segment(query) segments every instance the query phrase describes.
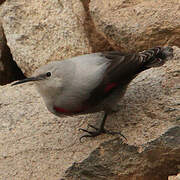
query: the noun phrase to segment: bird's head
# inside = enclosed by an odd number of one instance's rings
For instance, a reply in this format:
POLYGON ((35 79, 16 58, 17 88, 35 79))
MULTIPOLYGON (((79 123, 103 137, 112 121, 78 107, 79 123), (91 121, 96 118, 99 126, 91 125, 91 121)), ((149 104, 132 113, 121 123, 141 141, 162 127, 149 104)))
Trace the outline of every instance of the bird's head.
POLYGON ((61 77, 59 73, 58 75, 57 68, 57 63, 59 62, 52 62, 46 65, 42 66, 35 71, 32 76, 33 77, 30 77, 17 81, 16 82, 12 84, 12 86, 29 82, 33 82, 37 87, 40 92, 43 91, 48 91, 49 93, 54 90, 61 87, 62 78, 61 77))

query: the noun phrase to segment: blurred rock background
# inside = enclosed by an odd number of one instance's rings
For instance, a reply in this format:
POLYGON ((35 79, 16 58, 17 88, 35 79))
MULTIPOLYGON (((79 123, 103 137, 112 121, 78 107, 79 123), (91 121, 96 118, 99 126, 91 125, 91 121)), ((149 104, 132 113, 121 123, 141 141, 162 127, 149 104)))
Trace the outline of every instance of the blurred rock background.
POLYGON ((174 0, 91 0, 27 0, 2 0, 0 4, 0 120, 0 179, 46 179, 55 180, 64 179, 117 180, 157 180, 178 179, 180 170, 180 47, 180 0, 174 0), (118 50, 124 52, 136 52, 156 46, 163 46, 170 45, 174 47, 175 57, 160 68, 148 70, 139 75, 131 84, 125 96, 119 103, 121 110, 110 117, 107 126, 112 129, 119 130, 127 137, 128 141, 124 142, 116 136, 103 135, 92 140, 87 138, 82 144, 78 139, 82 134, 77 129, 86 127, 88 123, 96 124, 101 117, 100 113, 91 115, 61 118, 56 117, 47 111, 41 99, 31 84, 14 87, 9 86, 10 82, 30 76, 35 69, 42 65, 54 60, 61 60, 75 56, 88 53, 111 50, 118 50))

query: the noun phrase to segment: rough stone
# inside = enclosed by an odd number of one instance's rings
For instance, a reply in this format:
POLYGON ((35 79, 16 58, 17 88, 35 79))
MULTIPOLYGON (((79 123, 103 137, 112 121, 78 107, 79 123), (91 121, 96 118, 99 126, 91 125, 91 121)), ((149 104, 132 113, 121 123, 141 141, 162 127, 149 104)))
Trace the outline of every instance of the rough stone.
POLYGON ((135 179, 142 180, 167 180, 168 175, 173 174, 177 174, 179 169, 177 167, 180 163, 180 137, 179 139, 180 131, 180 126, 176 126, 171 128, 164 134, 155 140, 147 143, 143 145, 139 148, 135 146, 131 146, 123 143, 119 138, 111 140, 101 144, 95 151, 91 153, 89 157, 82 162, 78 163, 74 163, 66 172, 66 180, 77 180, 81 179, 92 180, 115 180, 119 179, 124 180, 131 180, 135 179))
MULTIPOLYGON (((138 167, 147 167, 144 176, 150 172, 158 172, 158 176, 162 175, 164 177, 165 165, 169 162, 171 167, 167 175, 173 175, 177 174, 175 156, 179 162, 179 138, 180 114, 179 107, 180 103, 179 88, 179 79, 180 59, 179 48, 175 48, 175 58, 159 68, 152 69, 142 73, 131 83, 125 96, 119 103, 120 111, 109 117, 106 125, 108 129, 119 130, 125 135, 128 140, 123 146, 117 136, 102 135, 93 139, 86 139, 80 144, 79 137, 83 134, 77 129, 86 127, 88 123, 97 125, 103 114, 99 113, 95 114, 71 117, 59 118, 48 112, 43 102, 31 84, 27 84, 11 87, 10 85, 0 86, 0 162, 0 179, 33 179, 49 179, 53 180, 62 178, 68 175, 75 178, 77 173, 73 173, 69 167, 80 167, 81 169, 84 162, 90 162, 95 163, 96 175, 100 176, 104 169, 108 175, 112 174, 114 178, 120 176, 125 179, 133 176, 142 177, 140 180, 144 180, 142 174, 138 174, 139 170, 138 167), (96 166, 94 152, 99 152, 102 158, 100 162, 100 166, 96 166), (129 164, 128 168, 115 163, 117 161, 129 164), (111 167, 105 166, 103 162, 114 163, 111 167), (160 157, 159 167, 157 162, 152 166, 157 157, 160 157), (111 162, 108 153, 111 152, 112 156, 111 162), (126 174, 121 173, 126 168, 126 174), (116 157, 116 152, 120 155, 116 157), (137 166, 137 162, 142 164, 137 166), (162 162, 164 159, 164 167, 162 162), (148 157, 145 155, 152 155, 148 157), (177 146, 177 152, 175 146, 177 146), (127 161, 125 157, 128 157, 127 161), (69 168, 69 171, 65 172, 69 168)), ((83 177, 89 178, 89 173, 83 169, 83 177)))
POLYGON ((51 1, 27 0, 7 0, 1 7, 0 12, 2 18, 3 26, 6 38, 12 54, 14 58, 18 65, 26 76, 30 76, 35 69, 43 64, 46 64, 48 61, 64 59, 70 57, 91 52, 92 50, 91 46, 88 39, 83 25, 86 18, 86 14, 83 6, 80 0, 57 0, 51 1))
POLYGON ((4 3, 6 0, 0 0, 0 5, 4 3))
POLYGON ((83 25, 85 29, 87 37, 88 37, 89 41, 90 44, 92 48, 92 52, 98 52, 103 51, 112 50, 112 48, 110 44, 104 36, 96 30, 95 26, 91 17, 89 10, 89 6, 90 0, 81 0, 82 3, 84 7, 86 14, 85 20, 83 25))
POLYGON ((7 42, 5 37, 3 31, 1 23, 0 24, 0 85, 3 85, 11 82, 16 80, 25 78, 25 77, 17 65, 15 61, 14 61, 9 48, 7 45, 7 42))
POLYGON ((170 176, 169 175, 168 180, 180 180, 180 174, 176 175, 178 176, 170 176))
MULTIPOLYGON (((2 54, 3 48, 5 44, 5 38, 3 33, 2 24, 0 27, 0 57, 2 57, 2 54)), ((4 71, 4 66, 1 59, 0 61, 0 71, 4 71)))
POLYGON ((96 28, 111 44, 114 48, 119 50, 128 52, 133 51, 143 50, 154 46, 158 46, 168 44, 173 45, 180 46, 180 20, 180 12, 179 10, 180 6, 180 2, 177 0, 174 1, 170 0, 156 0, 158 1, 150 0, 127 0, 129 1, 121 0, 101 0, 103 1, 95 0, 90 1, 90 12, 91 16, 96 28))

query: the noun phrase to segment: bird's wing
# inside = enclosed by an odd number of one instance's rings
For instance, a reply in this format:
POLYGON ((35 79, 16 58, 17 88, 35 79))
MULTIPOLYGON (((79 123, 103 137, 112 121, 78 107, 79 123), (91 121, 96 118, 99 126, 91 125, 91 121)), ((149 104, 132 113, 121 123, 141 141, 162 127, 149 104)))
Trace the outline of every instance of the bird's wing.
POLYGON ((109 52, 89 54, 73 58, 70 60, 74 66, 73 72, 73 76, 71 79, 67 78, 66 79, 63 90, 57 100, 56 106, 66 109, 74 111, 83 107, 93 106, 101 102, 105 98, 109 96, 114 90, 120 86, 122 87, 131 81, 139 71, 140 67, 140 63, 138 60, 139 56, 136 54, 124 54, 114 51, 109 52))
POLYGON ((110 51, 112 52, 106 52, 101 54, 102 57, 110 62, 108 66, 104 72, 102 80, 91 92, 89 97, 86 99, 85 104, 90 105, 94 105, 100 102, 105 98, 109 96, 113 91, 121 86, 122 88, 126 85, 140 72, 141 72, 141 66, 142 62, 140 60, 140 56, 137 54, 123 54, 119 52, 115 51, 110 51))
POLYGON ((71 74, 71 78, 64 78, 65 82, 64 83, 63 90, 60 95, 57 99, 56 105, 65 109, 75 112, 76 110, 80 111, 85 107, 93 106, 98 104, 111 94, 115 89, 122 87, 127 86, 134 77, 141 72, 153 66, 153 65, 149 66, 149 64, 153 64, 155 61, 159 61, 159 55, 163 49, 158 47, 151 49, 138 53, 125 54, 115 51, 100 53, 96 53, 85 55, 80 56, 73 58, 68 61, 73 68, 71 68, 71 72, 67 71, 71 74))

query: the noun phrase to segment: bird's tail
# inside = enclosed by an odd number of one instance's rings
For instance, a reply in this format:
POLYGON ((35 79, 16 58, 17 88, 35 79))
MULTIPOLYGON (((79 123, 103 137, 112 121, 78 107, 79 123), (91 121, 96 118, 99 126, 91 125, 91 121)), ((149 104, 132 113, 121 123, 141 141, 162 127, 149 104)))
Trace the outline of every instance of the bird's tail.
POLYGON ((141 61, 143 64, 144 69, 147 69, 153 67, 157 67, 161 66, 168 60, 173 57, 173 48, 171 47, 156 47, 154 48, 140 52, 139 55, 141 57, 139 57, 141 61))

